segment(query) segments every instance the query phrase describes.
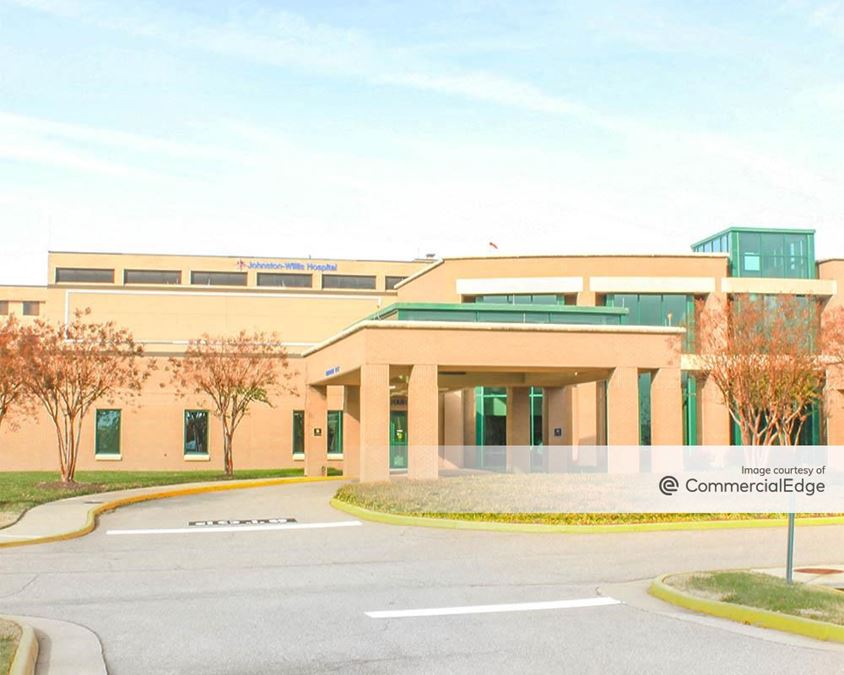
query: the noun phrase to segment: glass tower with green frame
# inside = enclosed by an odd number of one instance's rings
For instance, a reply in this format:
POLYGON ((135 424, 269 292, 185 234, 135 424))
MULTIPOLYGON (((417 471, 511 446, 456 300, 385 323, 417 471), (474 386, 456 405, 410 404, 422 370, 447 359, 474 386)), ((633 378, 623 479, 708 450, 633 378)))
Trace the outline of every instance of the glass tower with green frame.
MULTIPOLYGON (((709 253, 727 253, 729 257, 729 275, 734 277, 751 278, 784 278, 817 279, 814 238, 815 231, 810 229, 774 229, 739 227, 731 227, 691 245, 694 252, 709 253)), ((796 440, 798 444, 816 445, 822 441, 821 412, 819 406, 815 405, 796 440)), ((735 444, 740 444, 741 436, 737 423, 731 422, 731 441, 735 444)), ((684 428, 691 425, 686 415, 687 401, 684 393, 684 428)))
POLYGON ((693 252, 712 253, 727 253, 729 257, 729 275, 735 277, 788 278, 813 279, 817 276, 815 260, 814 230, 804 229, 772 229, 737 227, 732 227, 704 239, 692 245, 693 252))

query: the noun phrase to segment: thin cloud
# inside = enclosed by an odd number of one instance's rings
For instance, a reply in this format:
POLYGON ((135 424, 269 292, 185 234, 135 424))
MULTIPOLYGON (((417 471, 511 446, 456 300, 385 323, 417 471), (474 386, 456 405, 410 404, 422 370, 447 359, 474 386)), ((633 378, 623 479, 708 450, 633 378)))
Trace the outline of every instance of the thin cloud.
POLYGON ((90 153, 69 148, 60 144, 34 138, 9 137, 0 133, 0 159, 43 165, 51 167, 122 178, 161 178, 158 174, 122 163, 102 159, 90 153))
POLYGON ((546 93, 529 84, 484 71, 447 69, 415 57, 407 50, 377 45, 365 35, 357 31, 309 22, 300 16, 284 11, 260 11, 250 15, 233 15, 226 22, 210 23, 202 17, 162 9, 151 15, 128 3, 121 3, 117 14, 112 3, 76 2, 65 0, 10 0, 21 6, 146 38, 158 39, 179 46, 188 46, 206 51, 233 56, 255 62, 284 67, 295 67, 331 75, 350 76, 378 85, 393 85, 457 96, 537 112, 560 114, 587 113, 585 108, 564 98, 546 93))
POLYGON ((161 154, 173 157, 187 159, 235 159, 240 157, 219 148, 181 142, 106 128, 75 124, 19 115, 0 111, 0 133, 7 135, 15 133, 33 134, 40 137, 73 141, 145 153, 161 154))
MULTIPOLYGON (((754 147, 725 134, 680 129, 631 119, 623 115, 601 112, 530 84, 488 72, 447 67, 434 61, 426 60, 406 50, 379 44, 359 31, 311 22, 290 12, 278 11, 238 12, 214 23, 205 15, 159 8, 154 13, 132 3, 76 2, 72 0, 12 0, 16 4, 135 36, 278 67, 292 67, 336 77, 349 78, 373 84, 411 88, 533 112, 572 117, 604 131, 626 138, 643 148, 650 146, 667 148, 672 157, 707 158, 715 171, 720 166, 736 166, 775 188, 820 200, 839 203, 841 176, 823 177, 800 163, 754 147)), ((815 21, 836 24, 840 5, 828 5, 812 14, 815 21)), ((159 152, 190 153, 197 150, 174 145, 158 144, 159 152)), ((133 143, 131 138, 108 136, 107 141, 133 143)))

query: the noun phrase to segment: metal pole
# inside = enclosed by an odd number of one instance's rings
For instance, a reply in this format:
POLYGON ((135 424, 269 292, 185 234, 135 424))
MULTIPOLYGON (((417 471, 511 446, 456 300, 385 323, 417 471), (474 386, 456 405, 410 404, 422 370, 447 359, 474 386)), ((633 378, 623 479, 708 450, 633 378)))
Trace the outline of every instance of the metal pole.
POLYGON ((793 584, 793 563, 794 545, 795 523, 795 515, 793 512, 788 514, 788 540, 787 551, 786 574, 786 580, 788 584, 793 584))

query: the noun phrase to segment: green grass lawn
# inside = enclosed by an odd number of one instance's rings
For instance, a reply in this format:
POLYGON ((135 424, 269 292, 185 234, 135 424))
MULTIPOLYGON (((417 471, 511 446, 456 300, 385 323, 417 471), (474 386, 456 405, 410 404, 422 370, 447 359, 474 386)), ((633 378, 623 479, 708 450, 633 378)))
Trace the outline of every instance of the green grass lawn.
MULTIPOLYGON (((420 481, 396 480, 388 482, 364 484, 352 483, 342 486, 335 495, 338 500, 369 510, 400 515, 475 521, 556 525, 605 525, 647 523, 713 521, 730 521, 783 518, 786 514, 698 513, 617 513, 596 511, 587 513, 567 512, 556 512, 551 509, 529 512, 525 505, 539 503, 541 499, 531 501, 523 496, 529 493, 539 494, 549 504, 554 505, 555 490, 565 489, 554 476, 539 474, 516 475, 508 474, 492 474, 442 478, 436 481, 420 481)), ((602 488, 598 485, 594 492, 589 494, 596 506, 600 505, 602 488)), ((836 514, 812 514, 817 515, 840 515, 836 514)))
POLYGON ((797 583, 789 585, 784 579, 760 573, 741 571, 727 571, 673 576, 666 579, 666 583, 688 593, 710 599, 783 613, 791 615, 844 625, 844 592, 824 587, 797 583))
MULTIPOLYGON (((67 497, 116 490, 152 486, 205 481, 228 480, 221 471, 162 472, 98 471, 79 471, 76 475, 76 485, 68 489, 58 484, 58 474, 54 472, 0 472, 0 527, 13 523, 28 509, 39 504, 67 497)), ((303 468, 262 470, 235 470, 234 479, 248 479, 303 476, 303 468)), ((335 475, 337 470, 329 469, 329 475, 335 475)))
POLYGON ((9 670, 18 645, 21 633, 20 629, 16 624, 4 620, 0 620, 0 674, 5 675, 9 670))

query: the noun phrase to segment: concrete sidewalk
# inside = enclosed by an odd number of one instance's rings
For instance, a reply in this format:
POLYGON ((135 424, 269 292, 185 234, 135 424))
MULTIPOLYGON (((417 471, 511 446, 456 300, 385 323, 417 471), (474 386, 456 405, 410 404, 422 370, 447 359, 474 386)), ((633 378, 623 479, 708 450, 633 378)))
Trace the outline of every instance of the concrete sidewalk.
MULTIPOLYGON (((844 563, 825 564, 806 566, 795 566, 793 577, 795 582, 813 585, 825 586, 837 589, 844 589, 844 563)), ((787 575, 785 568, 764 568, 751 570, 753 571, 783 578, 787 575)))
POLYGON ((99 638, 88 628, 69 622, 33 617, 18 617, 19 620, 30 625, 35 631, 39 646, 39 652, 35 671, 36 675, 106 675, 107 671, 99 638))
POLYGON ((175 496, 307 482, 342 480, 342 477, 305 478, 301 477, 280 477, 276 478, 201 482, 164 485, 82 495, 46 503, 29 509, 16 523, 0 530, 0 547, 33 544, 81 536, 94 529, 98 515, 123 505, 144 501, 175 496))

